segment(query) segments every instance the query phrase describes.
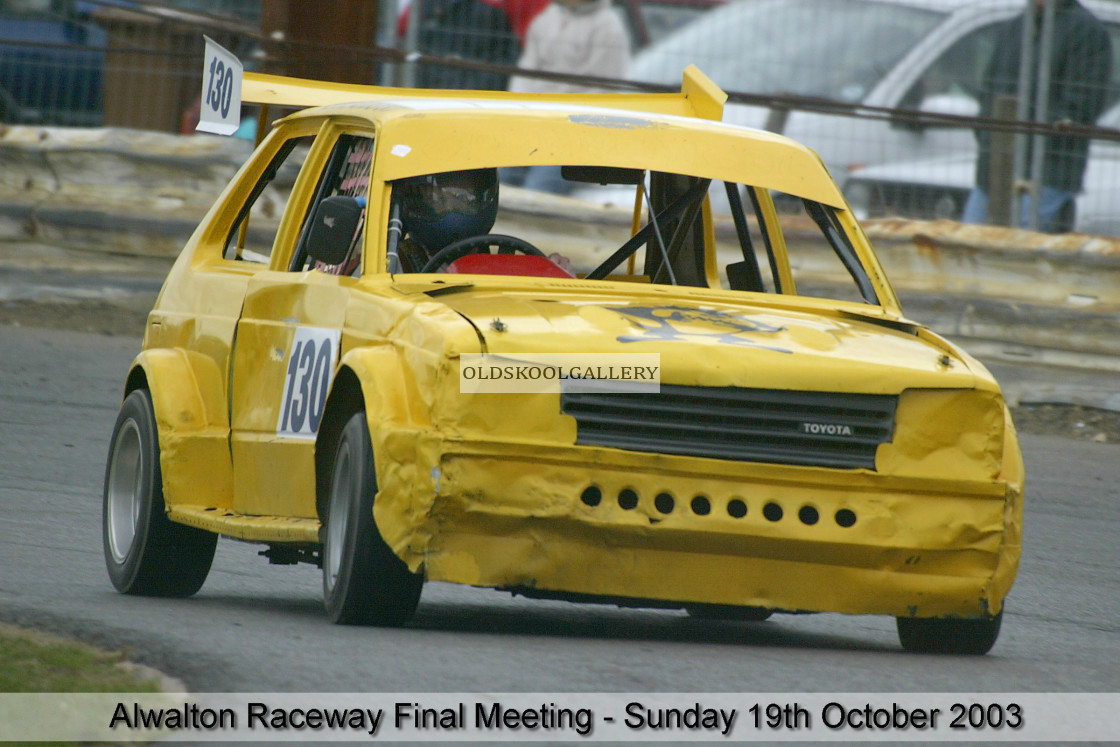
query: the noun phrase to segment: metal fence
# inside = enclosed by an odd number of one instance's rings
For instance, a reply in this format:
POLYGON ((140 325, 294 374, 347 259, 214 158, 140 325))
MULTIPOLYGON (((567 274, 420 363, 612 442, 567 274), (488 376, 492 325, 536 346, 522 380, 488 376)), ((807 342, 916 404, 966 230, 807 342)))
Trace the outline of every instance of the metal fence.
MULTIPOLYGON (((977 132, 992 146, 991 218, 1001 222, 1038 216, 1016 198, 1054 178, 1047 170, 1065 154, 1075 163, 1087 158, 1083 189, 1062 211, 1055 226, 1120 237, 1120 2, 1081 0, 1104 25, 1113 52, 1108 80, 1093 83, 1070 61, 1102 46, 1068 41, 1069 0, 1047 0, 1040 15, 1028 12, 1036 0, 727 0, 613 0, 628 35, 629 72, 625 81, 536 71, 539 78, 610 88, 676 89, 684 66, 695 63, 730 94, 724 120, 780 131, 816 149, 844 188, 854 209, 864 217, 960 218, 977 176, 977 132), (1042 44, 1013 49, 1015 75, 999 90, 1011 96, 997 105, 989 72, 1010 53, 1001 43, 1012 23, 1026 17, 1042 44), (1067 105, 1075 98, 1099 116, 1083 118, 1067 105), (1034 95, 1015 98, 1020 73, 1034 95)), ((298 26, 274 29, 269 4, 291 0, 181 0, 172 4, 111 0, 0 0, 0 121, 28 123, 123 126, 189 132, 199 87, 203 32, 214 37, 245 59, 250 69, 372 83, 494 88, 505 86, 525 43, 528 22, 545 0, 415 0, 396 29, 370 27, 365 38, 308 36, 298 26)))

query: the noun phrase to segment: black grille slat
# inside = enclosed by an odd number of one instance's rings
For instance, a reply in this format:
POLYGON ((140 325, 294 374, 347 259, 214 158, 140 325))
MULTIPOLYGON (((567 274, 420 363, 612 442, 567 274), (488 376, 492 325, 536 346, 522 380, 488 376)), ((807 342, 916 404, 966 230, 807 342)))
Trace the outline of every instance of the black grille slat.
POLYGON ((577 420, 577 444, 604 446, 628 450, 734 460, 846 468, 874 468, 876 447, 892 439, 897 396, 662 385, 660 393, 570 392, 562 394, 561 410, 577 420))
MULTIPOLYGON (((712 441, 717 437, 736 439, 743 437, 785 439, 801 441, 808 440, 846 444, 870 444, 875 446, 889 439, 889 431, 879 428, 873 433, 868 433, 869 428, 853 428, 853 436, 845 436, 822 434, 806 434, 788 427, 780 428, 775 427, 767 428, 765 423, 731 422, 686 422, 674 421, 670 423, 659 423, 658 430, 670 429, 683 435, 690 433, 702 434, 712 441)), ((658 433, 651 427, 648 418, 615 418, 598 415, 583 414, 577 417, 581 428, 608 434, 618 429, 650 431, 650 437, 657 437, 658 433)), ((575 416, 576 412, 570 411, 566 413, 575 416)))
MULTIPOLYGON (((690 444, 678 441, 672 443, 662 442, 658 449, 659 453, 684 456, 700 456, 717 459, 736 460, 748 459, 752 461, 779 464, 849 468, 856 466, 874 467, 873 460, 869 463, 865 463, 865 455, 847 452, 833 453, 821 450, 816 451, 811 462, 789 449, 778 447, 755 448, 747 458, 741 451, 723 445, 707 443, 702 453, 689 448, 690 444)), ((605 446, 632 451, 649 451, 649 441, 633 441, 621 437, 593 443, 598 446, 605 446)))
MULTIPOLYGON (((788 433, 803 437, 796 427, 805 420, 804 414, 777 415, 770 413, 744 415, 737 413, 726 414, 689 412, 681 408, 673 408, 671 412, 690 417, 687 421, 677 418, 659 419, 659 423, 687 429, 723 429, 730 432, 757 435, 788 433)), ((593 426, 600 423, 607 427, 618 425, 642 426, 649 423, 648 405, 627 408, 605 407, 598 411, 571 407, 564 409, 567 414, 577 416, 581 424, 593 426)), ((881 418, 824 416, 816 416, 814 422, 850 426, 856 434, 853 438, 858 441, 861 437, 874 439, 876 444, 883 441, 879 434, 890 436, 890 426, 884 426, 881 418)))

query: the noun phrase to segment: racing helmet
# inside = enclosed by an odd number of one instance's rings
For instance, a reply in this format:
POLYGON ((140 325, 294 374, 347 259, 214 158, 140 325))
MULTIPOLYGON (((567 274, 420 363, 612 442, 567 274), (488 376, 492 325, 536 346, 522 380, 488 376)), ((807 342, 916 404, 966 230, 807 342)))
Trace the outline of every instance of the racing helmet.
POLYGON ((428 252, 434 253, 455 242, 468 237, 489 233, 495 222, 498 208, 498 176, 496 167, 470 170, 446 172, 403 179, 394 189, 395 197, 399 190, 403 229, 428 252))

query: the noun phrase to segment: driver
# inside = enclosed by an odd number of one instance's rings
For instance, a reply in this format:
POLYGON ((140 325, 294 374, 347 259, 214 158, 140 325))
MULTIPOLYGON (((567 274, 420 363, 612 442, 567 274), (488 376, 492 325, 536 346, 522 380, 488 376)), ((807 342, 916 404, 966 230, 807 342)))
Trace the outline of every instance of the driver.
POLYGON ((496 167, 470 170, 446 172, 404 179, 394 185, 394 198, 399 200, 402 229, 405 235, 399 246, 399 253, 403 269, 408 272, 419 272, 430 258, 447 246, 462 239, 489 233, 497 218, 499 185, 496 167))

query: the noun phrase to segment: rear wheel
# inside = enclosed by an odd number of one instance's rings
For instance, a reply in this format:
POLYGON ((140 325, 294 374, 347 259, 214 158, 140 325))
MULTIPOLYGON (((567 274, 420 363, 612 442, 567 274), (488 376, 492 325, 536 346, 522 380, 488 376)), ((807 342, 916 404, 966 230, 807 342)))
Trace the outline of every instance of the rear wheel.
POLYGON ((327 612, 335 623, 391 626, 403 624, 413 615, 418 604, 423 582, 422 576, 411 573, 405 564, 396 557, 381 537, 373 517, 373 502, 377 489, 370 435, 364 412, 358 412, 351 417, 341 432, 335 452, 324 519, 325 525, 322 559, 324 599, 327 612))
POLYGON ((1003 611, 994 616, 973 619, 949 618, 897 617, 897 626, 900 642, 905 650, 920 653, 939 653, 973 655, 982 655, 988 653, 994 645, 999 635, 1003 611))
POLYGON ((103 500, 103 547, 108 573, 115 588, 123 593, 148 596, 187 597, 198 591, 207 577, 215 552, 217 535, 170 521, 165 512, 158 437, 150 395, 147 390, 137 389, 125 398, 114 428, 106 470, 103 500))

